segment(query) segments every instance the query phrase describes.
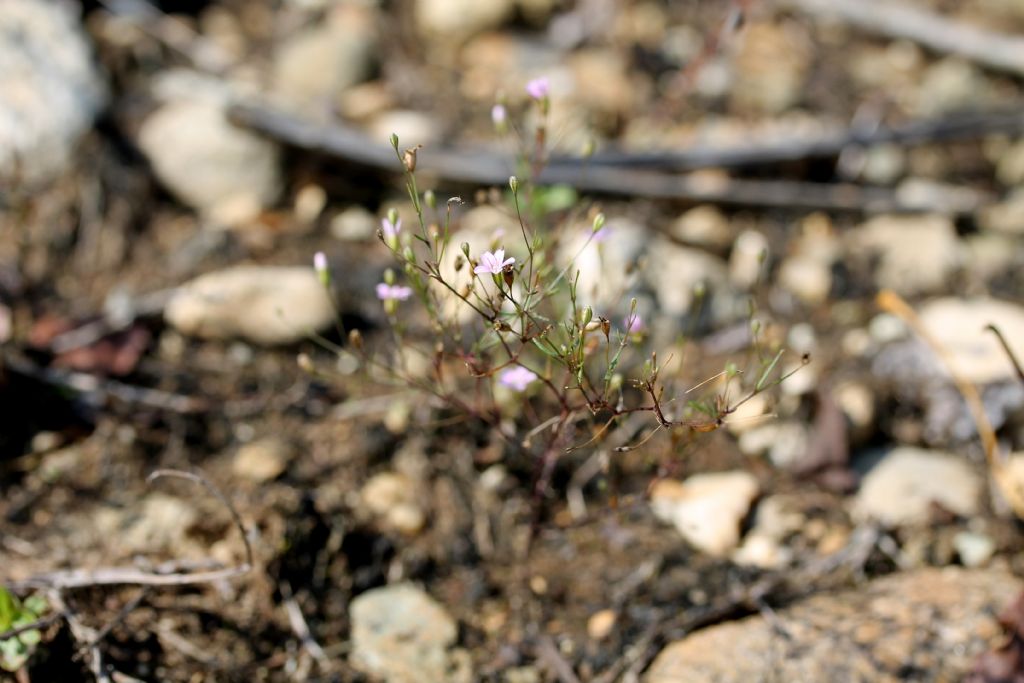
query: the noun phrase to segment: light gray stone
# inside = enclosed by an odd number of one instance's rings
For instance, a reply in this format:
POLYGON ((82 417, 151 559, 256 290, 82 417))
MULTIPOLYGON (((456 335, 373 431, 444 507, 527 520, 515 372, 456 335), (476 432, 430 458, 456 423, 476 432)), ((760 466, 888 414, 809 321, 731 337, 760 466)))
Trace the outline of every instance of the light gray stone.
POLYGON ((354 3, 336 7, 322 24, 308 28, 288 37, 275 51, 272 69, 272 86, 274 94, 286 105, 302 109, 329 109, 345 89, 365 81, 372 73, 376 41, 372 13, 354 3))
POLYGON ((459 680, 458 663, 454 661, 450 649, 456 643, 457 627, 455 622, 442 606, 420 589, 410 584, 397 584, 367 591, 354 599, 350 607, 352 650, 350 657, 351 664, 358 670, 391 683, 446 683, 459 680))
POLYGON ((875 276, 878 286, 891 289, 905 295, 916 295, 942 291, 948 287, 950 278, 963 261, 963 250, 951 220, 940 215, 906 216, 883 215, 872 219, 855 230, 851 237, 852 247, 860 251, 868 259, 879 259, 875 276))
POLYGON ((743 471, 725 472, 694 475, 682 482, 665 479, 656 483, 651 492, 651 509, 659 519, 673 524, 679 532, 696 548, 711 555, 720 556, 733 550, 739 543, 741 522, 760 489, 755 476, 743 471))
POLYGON ((93 118, 106 99, 106 88, 94 63, 87 37, 80 24, 74 4, 40 0, 5 0, 0 7, 0 181, 33 185, 53 178, 67 165, 76 142, 92 123, 93 118))
POLYGON ((311 267, 237 266, 198 277, 178 289, 165 307, 165 317, 169 324, 182 333, 207 339, 241 338, 257 344, 270 345, 293 343, 329 326, 335 318, 335 312, 330 298, 311 267))
POLYGON ((282 184, 279 168, 279 151, 275 143, 229 123, 222 105, 208 100, 180 100, 165 104, 145 120, 139 132, 138 142, 141 150, 150 162, 157 177, 179 200, 213 220, 231 223, 243 221, 257 214, 278 197, 282 184))
POLYGON ((933 503, 956 514, 967 517, 979 512, 983 482, 974 468, 963 458, 949 453, 909 447, 899 447, 882 454, 880 460, 869 469, 862 482, 853 504, 853 516, 859 520, 873 520, 892 526, 926 523, 931 516, 933 503))

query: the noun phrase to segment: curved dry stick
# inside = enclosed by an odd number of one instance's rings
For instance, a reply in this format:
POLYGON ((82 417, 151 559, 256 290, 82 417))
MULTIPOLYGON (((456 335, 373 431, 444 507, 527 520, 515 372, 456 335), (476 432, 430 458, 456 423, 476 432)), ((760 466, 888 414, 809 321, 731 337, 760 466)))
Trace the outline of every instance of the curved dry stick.
MULTIPOLYGON (((213 582, 236 577, 249 572, 254 565, 252 548, 244 525, 238 512, 225 495, 201 474, 171 469, 155 470, 147 479, 147 484, 161 477, 175 477, 201 484, 219 500, 230 512, 233 522, 240 532, 245 548, 246 562, 236 566, 210 570, 189 572, 180 570, 193 562, 173 562, 163 565, 167 572, 141 570, 133 567, 112 567, 92 569, 75 569, 58 571, 39 575, 7 584, 16 590, 30 588, 49 588, 59 590, 105 585, 179 586, 213 582)), ((218 567, 220 563, 211 563, 218 567)))

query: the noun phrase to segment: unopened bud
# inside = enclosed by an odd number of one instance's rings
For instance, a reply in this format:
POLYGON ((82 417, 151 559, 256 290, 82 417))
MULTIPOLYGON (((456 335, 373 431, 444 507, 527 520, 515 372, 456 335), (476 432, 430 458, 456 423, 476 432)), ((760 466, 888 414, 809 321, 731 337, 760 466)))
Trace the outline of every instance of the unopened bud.
POLYGON ((406 169, 410 173, 415 172, 417 160, 417 153, 419 146, 405 149, 403 156, 403 163, 406 169))
POLYGON ((514 195, 518 193, 519 182, 516 176, 512 175, 509 179, 509 184, 510 188, 514 195))
POLYGON ((396 133, 392 133, 390 137, 390 141, 392 146, 397 152, 399 144, 399 139, 396 133))
POLYGON ((591 306, 587 306, 584 310, 582 314, 581 321, 581 326, 586 327, 591 321, 593 317, 593 311, 591 306))
POLYGON ((431 190, 427 190, 424 194, 424 201, 430 209, 436 209, 436 197, 435 193, 431 190))
POLYGON ((593 225, 592 230, 595 233, 599 231, 604 227, 606 220, 604 213, 598 213, 595 217, 593 221, 593 225))
POLYGON ((357 350, 361 350, 363 347, 363 338, 360 331, 357 329, 352 329, 349 333, 348 337, 350 345, 357 350))
POLYGON ((388 285, 394 285, 395 281, 395 275, 394 271, 390 268, 389 268, 384 271, 383 278, 384 282, 388 285))
POLYGON ((394 207, 388 208, 387 217, 389 222, 394 225, 399 221, 399 211, 394 207))
POLYGON ((454 264, 454 268, 457 273, 465 266, 466 260, 461 254, 456 257, 454 264))
POLYGON ((323 252, 318 251, 313 256, 314 269, 320 282, 324 287, 328 287, 330 284, 330 273, 327 258, 323 252))
POLYGON ((410 263, 415 263, 415 255, 411 247, 411 246, 406 245, 403 250, 402 255, 405 260, 410 263))
POLYGON ((468 259, 470 258, 470 246, 468 242, 461 242, 460 248, 464 256, 468 259))

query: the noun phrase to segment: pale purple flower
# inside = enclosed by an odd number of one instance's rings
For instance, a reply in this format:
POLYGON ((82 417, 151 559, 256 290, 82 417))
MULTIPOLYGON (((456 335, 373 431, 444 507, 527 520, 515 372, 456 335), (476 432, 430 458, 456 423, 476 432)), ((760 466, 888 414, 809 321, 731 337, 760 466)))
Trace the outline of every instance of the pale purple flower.
POLYGON ((603 226, 598 230, 592 233, 592 238, 594 242, 599 243, 604 243, 610 238, 611 234, 611 229, 607 226, 603 226))
POLYGON ((495 127, 501 127, 507 122, 507 111, 504 105, 500 104, 494 104, 491 110, 491 118, 495 127))
POLYGON ((634 314, 635 315, 627 316, 624 320, 624 325, 626 328, 628 333, 636 333, 641 332, 644 328, 644 322, 640 315, 634 314))
POLYGON ((313 259, 314 270, 318 273, 325 273, 328 269, 328 262, 326 256, 322 251, 319 251, 314 254, 313 259))
POLYGON ((378 298, 383 301, 388 301, 395 300, 402 301, 407 299, 412 295, 412 290, 409 286, 390 285, 386 283, 378 283, 376 286, 376 294, 378 298))
POLYGON ((474 273, 479 274, 489 273, 494 274, 500 274, 503 270, 505 266, 513 264, 516 260, 512 257, 505 259, 505 254, 504 249, 498 249, 493 252, 485 252, 480 256, 479 263, 474 269, 474 273))
POLYGON ((392 221, 386 217, 381 220, 382 231, 385 238, 390 240, 396 238, 401 229, 402 221, 400 217, 392 223, 392 221))
POLYGON ((536 100, 543 100, 549 95, 550 87, 550 80, 546 77, 539 77, 528 82, 526 86, 526 91, 530 97, 536 100))
POLYGON ((525 391, 529 384, 536 380, 538 377, 535 373, 524 367, 519 366, 502 371, 499 376, 499 384, 519 392, 525 391))

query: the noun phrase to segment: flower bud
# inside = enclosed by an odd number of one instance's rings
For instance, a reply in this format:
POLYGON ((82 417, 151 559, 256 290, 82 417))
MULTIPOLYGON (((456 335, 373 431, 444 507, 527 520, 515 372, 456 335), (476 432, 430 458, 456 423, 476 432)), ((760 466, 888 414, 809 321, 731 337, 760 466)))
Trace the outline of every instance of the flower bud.
POLYGON ((410 246, 406 245, 403 250, 402 255, 405 260, 410 263, 415 263, 415 254, 410 246))
POLYGON ((390 141, 392 146, 397 152, 399 144, 399 139, 396 133, 392 133, 390 137, 390 141))
POLYGON ((399 212, 394 206, 388 209, 387 215, 388 221, 392 224, 396 224, 399 219, 399 212))
POLYGON ((460 254, 456 258, 454 264, 454 268, 455 272, 460 272, 464 266, 466 262, 465 257, 460 254))
POLYGON ((390 268, 389 268, 384 271, 383 277, 383 281, 388 285, 395 285, 395 275, 394 271, 390 268))
POLYGON ((460 248, 467 261, 470 257, 470 246, 468 242, 461 242, 460 248))
POLYGON ((363 347, 363 338, 360 331, 357 329, 352 329, 349 333, 348 337, 350 345, 357 350, 361 350, 363 347))
POLYGON ((593 317, 593 312, 592 307, 588 306, 584 310, 582 314, 581 321, 581 326, 586 327, 591 321, 593 317))
POLYGON ((601 230, 604 226, 606 221, 605 215, 603 213, 599 213, 594 217, 592 231, 595 233, 601 230))
POLYGON ((329 287, 330 283, 330 273, 326 255, 322 252, 319 251, 314 254, 313 263, 314 261, 314 269, 321 284, 325 287, 329 287))
POLYGON ((510 188, 514 195, 517 194, 519 186, 519 182, 517 177, 513 175, 509 179, 509 184, 510 188))
POLYGON ((424 201, 428 207, 432 209, 436 209, 436 197, 435 193, 431 190, 427 190, 424 194, 424 201))
POLYGON ((410 173, 415 172, 417 160, 417 154, 419 146, 405 149, 403 156, 403 163, 406 169, 410 173))

